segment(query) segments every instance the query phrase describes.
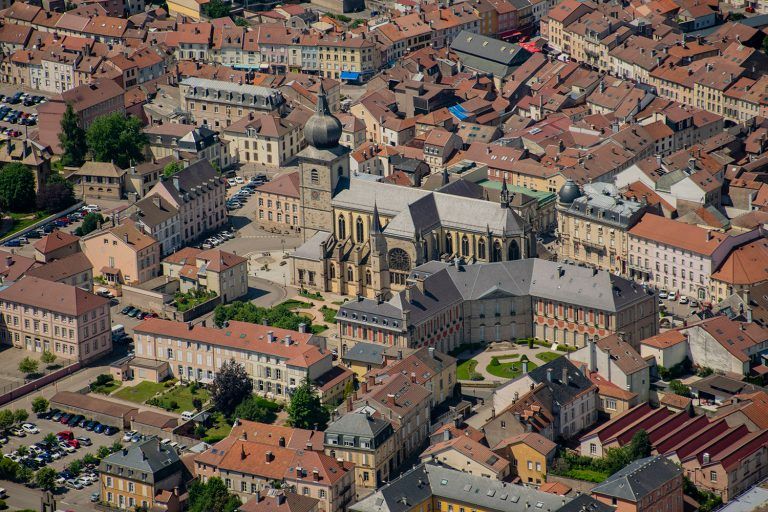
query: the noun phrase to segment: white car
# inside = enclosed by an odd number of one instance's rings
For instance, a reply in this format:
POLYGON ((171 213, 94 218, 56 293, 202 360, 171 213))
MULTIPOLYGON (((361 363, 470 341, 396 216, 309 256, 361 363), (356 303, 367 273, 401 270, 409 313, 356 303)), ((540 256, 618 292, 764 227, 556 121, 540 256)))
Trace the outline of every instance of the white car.
POLYGON ((668 292, 664 290, 661 290, 658 295, 660 299, 667 299, 668 295, 668 292))
POLYGON ((101 210, 101 209, 98 205, 92 204, 90 204, 85 206, 81 209, 83 210, 90 213, 91 212, 97 212, 101 210))
POLYGON ((122 438, 122 441, 127 442, 129 442, 131 439, 136 433, 135 431, 126 431, 122 438))
POLYGON ((679 304, 687 304, 689 301, 688 297, 683 295, 684 296, 681 296, 679 300, 679 304))
POLYGON ((30 423, 25 423, 20 427, 26 432, 32 434, 36 434, 40 432, 40 431, 34 424, 30 423))
POLYGON ((234 179, 237 184, 244 184, 245 181, 243 177, 238 176, 234 178, 234 179))
POLYGON ((234 186, 238 183, 237 182, 235 178, 231 178, 227 179, 227 184, 230 186, 234 186))
POLYGON ((64 451, 68 453, 73 453, 76 451, 75 448, 66 443, 62 442, 60 442, 58 446, 64 451))

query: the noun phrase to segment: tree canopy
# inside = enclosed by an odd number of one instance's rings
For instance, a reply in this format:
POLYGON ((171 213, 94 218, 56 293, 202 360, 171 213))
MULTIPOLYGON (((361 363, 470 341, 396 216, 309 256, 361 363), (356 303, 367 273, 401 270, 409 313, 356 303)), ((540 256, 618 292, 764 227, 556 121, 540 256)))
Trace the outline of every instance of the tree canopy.
POLYGON ((49 401, 42 396, 38 396, 32 400, 32 410, 35 414, 40 413, 47 411, 49 407, 49 401))
POLYGON ((236 494, 230 493, 221 479, 217 477, 211 477, 205 484, 198 480, 194 481, 191 486, 189 492, 189 512, 235 512, 243 504, 236 494))
POLYGON ((12 163, 3 167, 2 171, 0 171, 0 209, 13 212, 29 212, 34 210, 36 206, 35 179, 31 170, 21 163, 12 163))
POLYGON ((210 18, 221 18, 226 17, 230 15, 231 6, 221 0, 212 0, 206 4, 203 4, 203 8, 204 14, 210 18))
POLYGON ((72 105, 68 103, 61 121, 61 131, 59 134, 59 139, 63 152, 61 159, 62 164, 66 166, 80 166, 84 163, 87 151, 87 147, 85 131, 81 128, 79 119, 73 110, 72 105))
POLYGON ((264 423, 273 423, 277 418, 277 412, 281 409, 277 403, 269 401, 263 398, 251 395, 245 398, 234 410, 233 416, 246 420, 264 423))
POLYGON ((94 160, 102 162, 112 161, 121 168, 128 168, 132 163, 144 161, 144 148, 148 141, 147 135, 143 132, 140 120, 133 116, 128 116, 119 112, 115 112, 96 118, 86 132, 86 139, 88 147, 94 160))
POLYGON ((330 416, 329 413, 322 404, 319 397, 306 378, 294 392, 287 409, 289 424, 296 428, 325 430, 330 416))
POLYGON ((175 161, 170 163, 165 166, 163 170, 163 174, 166 178, 170 177, 175 174, 184 169, 184 165, 179 161, 175 161))
POLYGON ((266 319, 268 325, 280 328, 292 330, 298 330, 301 323, 305 324, 308 331, 311 327, 311 323, 310 319, 299 315, 292 311, 288 306, 282 305, 278 305, 272 308, 266 308, 257 306, 250 302, 235 301, 229 304, 217 306, 214 313, 214 321, 216 325, 220 327, 230 320, 234 320, 260 324, 266 319))
POLYGON ((56 483, 57 473, 53 468, 49 467, 43 467, 36 473, 35 478, 35 482, 40 489, 47 490, 53 490, 57 487, 56 483))
POLYGON ((238 363, 233 358, 228 361, 224 361, 211 386, 211 399, 217 409, 226 415, 232 413, 238 405, 251 395, 253 388, 253 384, 243 365, 238 363))
POLYGON ((29 374, 37 372, 39 367, 39 362, 29 357, 24 357, 19 363, 18 368, 21 373, 29 374))
POLYGON ((88 234, 97 229, 100 223, 105 222, 103 217, 100 213, 91 212, 84 217, 80 227, 75 230, 75 234, 78 236, 84 236, 88 234))

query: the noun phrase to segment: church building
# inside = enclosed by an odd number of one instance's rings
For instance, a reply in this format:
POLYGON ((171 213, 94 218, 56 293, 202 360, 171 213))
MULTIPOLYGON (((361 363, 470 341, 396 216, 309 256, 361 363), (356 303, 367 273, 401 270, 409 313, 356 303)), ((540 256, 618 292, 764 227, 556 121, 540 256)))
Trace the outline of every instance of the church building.
POLYGON ((302 232, 305 241, 292 255, 292 284, 311 291, 324 291, 386 300, 395 292, 405 289, 407 279, 412 269, 428 261, 499 262, 535 257, 536 243, 531 226, 510 207, 511 195, 503 185, 499 203, 380 182, 378 177, 365 174, 349 176, 349 149, 339 144, 342 131, 341 123, 330 111, 323 88, 318 93, 317 110, 305 125, 304 134, 308 146, 298 154, 300 169, 300 198, 303 214, 302 232))

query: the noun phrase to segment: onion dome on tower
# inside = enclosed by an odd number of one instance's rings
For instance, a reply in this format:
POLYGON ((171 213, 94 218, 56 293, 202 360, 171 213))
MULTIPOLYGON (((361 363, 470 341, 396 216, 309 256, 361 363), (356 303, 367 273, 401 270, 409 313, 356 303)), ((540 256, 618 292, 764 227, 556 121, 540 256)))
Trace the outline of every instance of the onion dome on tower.
POLYGON ((567 204, 571 203, 582 195, 580 188, 576 184, 573 179, 569 178, 563 186, 558 193, 558 199, 560 203, 567 204))
POLYGON ((327 100, 327 97, 321 81, 317 99, 316 111, 307 121, 304 128, 304 136, 308 144, 318 149, 329 149, 338 146, 342 133, 342 127, 341 123, 330 111, 327 100))

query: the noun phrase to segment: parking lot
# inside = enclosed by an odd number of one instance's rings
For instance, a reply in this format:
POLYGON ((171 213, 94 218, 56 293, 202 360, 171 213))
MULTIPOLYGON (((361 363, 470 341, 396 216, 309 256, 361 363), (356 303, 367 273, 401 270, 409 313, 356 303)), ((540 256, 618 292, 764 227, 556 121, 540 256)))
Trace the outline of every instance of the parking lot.
POLYGON ((7 241, 3 245, 4 247, 15 248, 15 252, 22 255, 32 257, 34 253, 33 245, 39 239, 56 230, 62 230, 72 234, 82 224, 82 220, 89 211, 82 209, 59 218, 54 219, 38 229, 30 231, 24 235, 17 236, 7 241))
MULTIPOLYGON (((25 433, 24 437, 9 435, 6 442, 2 448, 3 456, 9 458, 23 446, 22 451, 29 451, 27 458, 35 459, 35 451, 47 451, 50 457, 57 459, 45 463, 45 466, 55 469, 59 475, 60 488, 56 490, 57 500, 63 500, 70 505, 80 505, 91 504, 91 494, 99 490, 98 481, 92 478, 84 477, 77 486, 82 488, 77 489, 72 487, 73 483, 67 484, 65 480, 73 480, 78 478, 74 475, 70 478, 61 474, 73 461, 82 459, 86 454, 95 455, 101 446, 111 447, 115 442, 122 444, 122 432, 117 432, 111 435, 89 431, 84 428, 66 425, 59 422, 46 419, 41 419, 31 416, 28 422, 36 427, 38 433, 25 433), (36 443, 43 443, 46 436, 51 434, 55 435, 65 431, 72 432, 72 437, 79 441, 71 443, 79 446, 60 447, 54 451, 50 449, 46 450, 33 447, 36 443)), ((7 501, 11 507, 27 508, 29 496, 16 496, 14 490, 23 490, 25 494, 38 494, 40 491, 33 491, 23 486, 4 483, 9 495, 7 501)), ((83 475, 93 473, 93 468, 84 468, 83 475)), ((39 496, 35 501, 39 502, 39 496)), ((21 460, 15 457, 14 460, 21 460)))
POLYGON ((0 118, 0 133, 13 137, 24 137, 26 131, 30 133, 37 129, 37 106, 46 101, 49 95, 40 91, 25 93, 29 96, 38 96, 43 101, 38 101, 33 104, 29 103, 25 104, 24 99, 20 99, 19 103, 10 103, 8 98, 13 98, 16 94, 20 95, 25 92, 15 86, 9 85, 0 86, 0 108, 5 107, 9 108, 0 118), (12 111, 18 111, 18 116, 15 122, 5 119, 12 111), (34 119, 34 123, 30 123, 26 126, 20 122, 25 114, 28 118, 34 119), (15 132, 9 135, 9 131, 15 132))

